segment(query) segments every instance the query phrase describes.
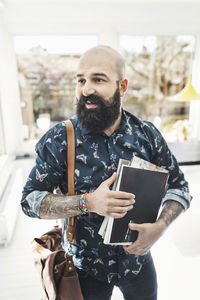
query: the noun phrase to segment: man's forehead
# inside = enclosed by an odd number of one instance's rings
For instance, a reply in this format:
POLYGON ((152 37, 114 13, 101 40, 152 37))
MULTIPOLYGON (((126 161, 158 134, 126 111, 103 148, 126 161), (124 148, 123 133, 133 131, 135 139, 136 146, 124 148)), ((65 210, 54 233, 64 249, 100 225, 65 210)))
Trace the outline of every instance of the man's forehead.
POLYGON ((78 74, 89 75, 100 74, 104 74, 108 76, 113 75, 113 73, 117 73, 116 66, 114 59, 110 58, 106 55, 100 55, 98 52, 97 54, 93 53, 88 53, 82 57, 81 58, 78 66, 77 73, 78 74))
POLYGON ((86 66, 80 66, 77 71, 76 75, 79 76, 97 76, 108 77, 112 76, 116 73, 113 69, 108 67, 109 66, 100 66, 92 65, 94 66, 88 65, 84 65, 86 66))

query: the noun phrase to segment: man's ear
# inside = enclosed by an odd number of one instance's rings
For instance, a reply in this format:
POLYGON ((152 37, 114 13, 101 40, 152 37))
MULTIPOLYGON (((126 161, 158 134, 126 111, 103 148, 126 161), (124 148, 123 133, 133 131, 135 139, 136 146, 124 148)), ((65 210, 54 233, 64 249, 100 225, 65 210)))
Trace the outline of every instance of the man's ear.
POLYGON ((123 97, 127 89, 128 85, 128 80, 127 79, 124 79, 120 80, 120 97, 123 97))

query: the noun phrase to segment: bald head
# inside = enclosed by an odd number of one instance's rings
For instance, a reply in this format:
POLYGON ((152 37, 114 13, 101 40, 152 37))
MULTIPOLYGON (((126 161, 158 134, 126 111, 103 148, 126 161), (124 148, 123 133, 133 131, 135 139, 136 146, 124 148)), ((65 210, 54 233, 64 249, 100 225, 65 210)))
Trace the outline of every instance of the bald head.
POLYGON ((114 72, 116 72, 118 78, 116 79, 120 80, 124 78, 125 74, 125 63, 123 58, 119 52, 118 52, 114 49, 108 46, 104 45, 99 45, 88 50, 81 56, 79 65, 86 60, 87 61, 94 62, 95 64, 95 60, 99 62, 106 63, 110 65, 114 72))

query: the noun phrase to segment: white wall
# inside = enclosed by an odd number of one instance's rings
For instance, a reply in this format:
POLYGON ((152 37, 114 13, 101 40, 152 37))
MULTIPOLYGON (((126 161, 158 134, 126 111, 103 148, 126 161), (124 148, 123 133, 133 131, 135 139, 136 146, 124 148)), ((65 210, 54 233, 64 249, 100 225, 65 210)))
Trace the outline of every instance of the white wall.
POLYGON ((95 33, 100 34, 105 31, 113 30, 119 33, 140 34, 194 34, 200 29, 200 2, 193 3, 193 1, 180 3, 180 1, 174 0, 174 2, 164 1, 155 1, 144 3, 141 1, 106 1, 68 1, 63 1, 59 0, 55 1, 46 0, 36 1, 29 0, 29 1, 16 0, 14 1, 6 1, 5 12, 9 32, 16 34, 35 34, 39 32, 42 34, 66 34, 95 33))
POLYGON ((6 29, 5 29, 3 17, 0 10, 0 84, 1 106, 2 125, 4 132, 5 145, 5 150, 7 154, 13 155, 15 153, 16 149, 21 142, 22 136, 22 122, 20 108, 20 103, 18 83, 16 62, 13 44, 12 34, 8 33, 6 29))

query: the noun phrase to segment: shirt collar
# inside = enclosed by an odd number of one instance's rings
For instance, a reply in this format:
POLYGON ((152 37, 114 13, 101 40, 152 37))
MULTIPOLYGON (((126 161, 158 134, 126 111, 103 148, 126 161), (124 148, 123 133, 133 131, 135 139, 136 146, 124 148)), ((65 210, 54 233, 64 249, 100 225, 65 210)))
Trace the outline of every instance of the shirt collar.
POLYGON ((84 136, 92 133, 92 132, 83 127, 82 126, 80 123, 79 124, 81 131, 82 135, 84 136))
POLYGON ((123 132, 123 134, 126 130, 126 129, 130 127, 129 120, 129 118, 126 111, 122 108, 122 116, 120 126, 114 131, 117 132, 123 132))

